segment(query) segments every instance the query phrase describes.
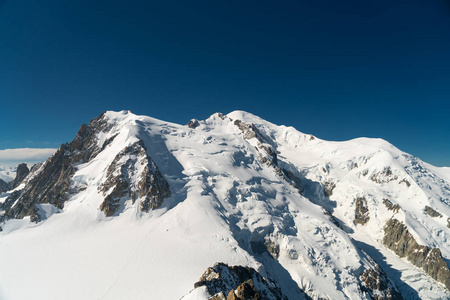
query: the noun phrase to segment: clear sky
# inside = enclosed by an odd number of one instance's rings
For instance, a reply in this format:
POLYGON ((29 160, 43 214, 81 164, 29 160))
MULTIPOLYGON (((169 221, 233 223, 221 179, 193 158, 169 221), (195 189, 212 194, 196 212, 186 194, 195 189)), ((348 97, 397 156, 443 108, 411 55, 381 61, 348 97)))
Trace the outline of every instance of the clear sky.
POLYGON ((87 0, 58 1, 54 0, 0 0, 0 149, 35 147, 56 149, 61 143, 72 140, 80 126, 104 111, 128 109, 135 113, 183 124, 193 118, 204 119, 216 111, 227 113, 237 109, 249 111, 277 124, 291 125, 302 131, 329 140, 344 140, 362 136, 383 138, 405 151, 438 166, 450 166, 450 2, 446 0, 381 0, 377 1, 345 0, 252 1, 222 0, 213 1, 87 0))

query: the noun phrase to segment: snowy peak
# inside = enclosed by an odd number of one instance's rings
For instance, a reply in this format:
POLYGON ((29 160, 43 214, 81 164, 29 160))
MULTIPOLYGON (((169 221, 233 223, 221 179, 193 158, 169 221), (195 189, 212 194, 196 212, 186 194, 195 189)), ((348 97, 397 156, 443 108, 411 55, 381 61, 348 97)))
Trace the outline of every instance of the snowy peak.
MULTIPOLYGON (((130 298, 129 285, 138 286, 135 298, 182 299, 237 299, 247 292, 268 297, 295 299, 413 299, 417 298, 438 299, 449 297, 447 274, 450 255, 450 182, 447 170, 433 167, 379 139, 361 138, 343 142, 330 142, 302 133, 291 127, 279 126, 244 111, 235 111, 227 115, 215 113, 205 120, 192 119, 187 125, 179 125, 124 111, 117 112, 107 111, 80 129, 72 142, 65 144, 44 163, 33 167, 17 187, 0 196, 1 235, 0 251, 19 254, 24 244, 37 253, 44 251, 33 236, 37 235, 48 241, 46 253, 63 256, 75 277, 68 280, 75 286, 86 286, 83 274, 96 274, 96 278, 105 278, 87 295, 82 288, 70 290, 73 299, 93 298, 114 299, 130 298), (77 255, 67 250, 72 240, 81 245, 96 244, 96 251, 84 245, 81 250, 86 259, 71 263, 69 258, 77 255), (203 274, 204 284, 194 284, 206 269, 212 272, 203 274), (211 282, 218 279, 223 289, 215 289, 211 282), (252 274, 238 281, 234 274, 252 274), (178 287, 169 286, 171 281, 178 282, 178 287), (88 262, 95 262, 95 271, 88 262), (100 270, 113 276, 106 276, 100 270)), ((28 274, 59 272, 54 262, 41 263, 35 258, 30 265, 28 274)), ((39 299, 56 298, 57 289, 42 284, 34 290, 39 299)), ((13 256, 0 262, 11 273, 18 258, 13 256)), ((31 294, 12 288, 6 291, 17 298, 26 298, 31 294)), ((10 278, 0 275, 0 286, 14 286, 10 278)), ((23 275, 23 281, 32 283, 35 277, 23 275)), ((71 288, 62 284, 61 292, 71 288)), ((57 276, 68 276, 62 270, 57 276)), ((25 256, 36 257, 28 251, 25 256)))

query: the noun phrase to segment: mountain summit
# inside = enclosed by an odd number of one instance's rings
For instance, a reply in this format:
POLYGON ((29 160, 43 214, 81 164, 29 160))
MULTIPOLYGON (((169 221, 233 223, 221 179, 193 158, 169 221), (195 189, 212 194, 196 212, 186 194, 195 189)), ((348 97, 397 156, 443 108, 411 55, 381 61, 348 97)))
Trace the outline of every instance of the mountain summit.
POLYGON ((81 127, 73 141, 65 144, 47 161, 34 166, 0 197, 1 232, 0 237, 0 299, 203 299, 450 299, 450 173, 448 169, 434 167, 380 139, 361 138, 343 142, 328 142, 290 127, 275 125, 247 112, 236 111, 226 115, 217 113, 202 121, 193 119, 186 125, 173 124, 145 116, 137 116, 128 111, 114 112, 108 111, 81 127))

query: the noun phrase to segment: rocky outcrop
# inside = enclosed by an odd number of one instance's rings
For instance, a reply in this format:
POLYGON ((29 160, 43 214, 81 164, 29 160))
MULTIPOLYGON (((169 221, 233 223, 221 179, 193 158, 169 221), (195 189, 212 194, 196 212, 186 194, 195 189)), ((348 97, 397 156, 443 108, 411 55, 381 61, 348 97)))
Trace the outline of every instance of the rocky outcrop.
POLYGON ((76 164, 88 162, 96 156, 110 141, 106 141, 100 149, 97 144, 97 134, 102 131, 109 130, 109 125, 103 114, 94 119, 87 125, 83 124, 74 139, 71 143, 62 144, 59 150, 51 157, 47 161, 42 167, 40 171, 27 183, 24 189, 20 191, 20 195, 10 195, 8 199, 1 205, 0 209, 4 210, 3 220, 14 218, 22 218, 26 216, 30 216, 32 221, 38 222, 41 218, 35 205, 45 203, 52 204, 61 210, 68 197, 70 182, 75 171, 76 164), (14 198, 18 201, 9 201, 14 198))
POLYGON ((11 189, 11 184, 5 181, 0 178, 0 194, 7 191, 11 189))
POLYGON ((325 209, 323 209, 325 213, 334 224, 339 228, 343 230, 343 227, 342 226, 336 219, 332 214, 331 212, 325 209))
POLYGON ((243 138, 249 140, 247 139, 257 138, 258 141, 262 142, 263 140, 263 138, 261 134, 254 124, 252 123, 249 124, 249 123, 242 122, 241 120, 235 120, 234 123, 242 132, 243 134, 243 138))
POLYGON ((388 199, 384 198, 383 200, 383 204, 385 205, 387 209, 394 212, 395 213, 397 213, 400 209, 401 208, 398 204, 394 204, 390 201, 388 199))
POLYGON ((18 185, 19 186, 29 173, 30 171, 28 168, 26 163, 21 163, 23 164, 19 164, 17 168, 16 173, 15 179, 11 182, 11 189, 15 189, 18 185))
POLYGON ((370 176, 370 180, 371 180, 377 183, 387 183, 391 181, 399 179, 398 178, 398 176, 394 174, 391 168, 390 167, 386 167, 382 170, 384 171, 377 172, 373 174, 370 176))
POLYGON ((423 245, 419 245, 407 228, 403 223, 395 219, 390 219, 386 224, 384 228, 384 233, 383 244, 401 257, 406 257, 411 263, 425 271, 429 275, 436 280, 442 283, 450 290, 450 271, 449 267, 442 256, 439 248, 431 248, 423 245))
POLYGON ((277 174, 279 174, 279 171, 277 170, 281 170, 282 174, 284 175, 284 179, 293 187, 297 189, 300 192, 298 193, 303 193, 302 183, 301 179, 292 172, 286 169, 281 169, 277 167, 276 168, 277 174))
POLYGON ((234 299, 278 299, 288 299, 282 293, 279 287, 272 281, 262 276, 253 268, 240 266, 229 266, 223 263, 217 263, 212 267, 208 268, 195 285, 194 288, 205 286, 212 297, 208 299, 225 299, 229 300, 234 299))
POLYGON ((194 129, 200 125, 199 121, 196 119, 192 119, 187 123, 186 127, 187 126, 192 129, 194 129))
POLYGON ((326 197, 328 197, 332 196, 334 188, 336 187, 336 184, 333 182, 325 182, 324 185, 324 193, 326 197))
POLYGON ((279 259, 280 249, 275 237, 271 234, 272 235, 267 236, 262 240, 254 240, 250 242, 251 248, 254 253, 258 255, 260 255, 264 253, 266 253, 273 257, 275 259, 279 259))
POLYGON ((227 300, 259 300, 263 299, 261 294, 257 289, 254 284, 252 279, 250 279, 245 282, 239 285, 235 290, 231 290, 227 296, 227 300))
POLYGON ((254 124, 242 122, 241 120, 235 120, 234 123, 243 133, 243 138, 249 140, 255 138, 257 142, 256 150, 261 153, 260 161, 264 164, 271 166, 277 166, 278 162, 277 158, 277 154, 267 142, 266 140, 254 124))
POLYGON ((254 254, 259 255, 266 253, 273 257, 274 259, 278 259, 280 250, 278 244, 270 239, 270 238, 267 237, 263 240, 256 240, 250 241, 250 245, 252 250, 254 254))
POLYGON ((131 199, 134 204, 136 199, 141 199, 140 206, 141 210, 146 212, 160 207, 163 200, 171 195, 168 183, 164 178, 156 165, 147 153, 144 143, 140 140, 125 148, 119 152, 107 170, 107 179, 99 188, 105 197, 103 202, 100 207, 106 216, 111 216, 117 212, 125 200, 131 199))
POLYGON ((355 203, 355 217, 354 224, 356 224, 365 225, 369 220, 370 219, 369 212, 367 205, 367 201, 366 201, 365 197, 357 197, 355 203))
POLYGON ((430 216, 435 218, 438 217, 442 217, 442 214, 441 214, 434 209, 429 206, 425 206, 424 211, 424 213, 430 216))
POLYGON ((411 184, 407 179, 403 179, 399 181, 399 184, 404 184, 407 186, 405 187, 410 187, 411 185, 411 184))
POLYGON ((401 300, 404 298, 402 296, 395 286, 392 284, 387 276, 379 266, 372 261, 373 264, 375 264, 375 267, 364 270, 363 274, 360 275, 362 290, 368 293, 371 299, 380 300, 401 300))
POLYGON ((292 171, 285 169, 279 167, 277 151, 273 149, 269 142, 261 133, 254 124, 242 122, 241 120, 235 120, 234 123, 243 133, 243 138, 248 140, 255 138, 257 141, 255 148, 260 154, 259 156, 259 160, 261 163, 273 168, 277 175, 281 177, 285 180, 292 186, 297 189, 300 193, 302 192, 301 179, 292 172, 292 171))

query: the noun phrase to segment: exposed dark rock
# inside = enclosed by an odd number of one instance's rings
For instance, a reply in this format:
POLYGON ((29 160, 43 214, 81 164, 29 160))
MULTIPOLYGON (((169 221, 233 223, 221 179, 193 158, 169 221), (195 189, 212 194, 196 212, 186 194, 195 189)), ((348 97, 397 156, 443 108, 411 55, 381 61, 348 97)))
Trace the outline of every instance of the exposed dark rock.
POLYGON ((11 189, 11 185, 10 183, 5 181, 1 179, 0 180, 0 194, 7 191, 11 189))
POLYGON ((253 268, 240 266, 229 266, 223 263, 217 263, 212 267, 208 268, 204 274, 201 277, 198 282, 194 284, 194 289, 205 285, 212 298, 209 299, 224 299, 223 296, 227 295, 227 299, 288 299, 282 293, 280 289, 275 283, 268 279, 263 277, 253 268))
POLYGON ((450 228, 450 218, 447 218, 447 227, 450 228))
POLYGON ((269 238, 266 238, 264 243, 268 253, 275 259, 278 259, 280 251, 279 245, 274 241, 269 238))
POLYGON ((141 199, 140 207, 142 211, 147 211, 161 207, 163 199, 169 197, 171 193, 167 182, 162 175, 156 165, 147 153, 144 143, 140 140, 125 148, 117 155, 107 170, 107 179, 98 189, 103 192, 105 198, 100 207, 107 217, 115 214, 119 209, 123 198, 131 198, 133 202, 137 199, 141 199), (138 178, 139 180, 137 184, 133 182, 132 178, 138 178))
POLYGON ((442 214, 441 214, 434 209, 428 206, 425 206, 424 211, 424 213, 432 217, 437 217, 441 218, 442 216, 442 214))
POLYGON ((385 234, 383 240, 383 244, 401 257, 405 257, 414 265, 422 269, 433 278, 442 283, 450 290, 450 271, 449 267, 442 257, 441 253, 439 248, 432 248, 418 244, 414 238, 403 223, 395 219, 390 219, 385 225, 384 230, 385 234))
POLYGON ((227 297, 222 293, 224 292, 221 292, 209 298, 208 300, 227 300, 227 297))
POLYGON ((403 298, 399 291, 396 288, 390 281, 387 276, 384 272, 376 263, 372 261, 375 265, 373 269, 371 268, 364 270, 363 274, 360 275, 362 290, 370 294, 371 299, 380 300, 402 300, 403 298))
POLYGON ((407 179, 401 179, 403 180, 399 181, 399 185, 400 184, 404 183, 408 188, 409 186, 410 188, 411 184, 407 179))
MULTIPOLYGON (((295 188, 301 193, 303 192, 301 179, 298 177, 292 172, 288 170, 284 169, 279 169, 281 170, 285 180, 287 180, 289 184, 295 188)), ((279 175, 281 176, 280 173, 279 175)), ((277 169, 276 170, 277 172, 277 169)))
POLYGON ((264 150, 264 152, 268 155, 261 158, 262 163, 265 163, 269 165, 277 166, 278 162, 277 154, 270 146, 266 144, 258 143, 258 148, 264 150))
POLYGON ((336 187, 336 184, 333 182, 325 182, 324 185, 324 192, 325 196, 329 197, 332 196, 334 188, 336 187))
POLYGON ((274 240, 271 236, 266 236, 264 239, 256 240, 257 239, 250 241, 250 245, 252 250, 254 254, 261 255, 264 253, 271 255, 274 259, 278 259, 280 251, 279 246, 274 240))
POLYGON ((375 173, 370 176, 370 180, 371 180, 377 183, 386 183, 398 179, 398 176, 393 174, 393 173, 390 167, 385 167, 383 170, 383 171, 375 173))
POLYGON ((367 201, 366 201, 365 197, 357 197, 355 203, 355 217, 354 224, 358 224, 365 225, 369 220, 370 219, 369 212, 367 205, 367 201))
POLYGON ((356 168, 358 168, 358 163, 350 160, 348 161, 347 162, 347 166, 348 170, 352 170, 356 168))
POLYGON ((253 282, 251 278, 245 282, 239 285, 235 290, 231 290, 227 296, 227 300, 260 300, 262 299, 262 295, 258 291, 253 282))
POLYGON ((383 200, 383 204, 388 208, 388 210, 394 211, 392 212, 397 213, 400 209, 401 208, 398 204, 394 204, 390 201, 388 199, 384 198, 383 200))
POLYGON ((21 195, 21 191, 14 191, 9 195, 3 203, 0 203, 0 210, 6 210, 13 205, 20 196, 21 195))
MULTIPOLYGON (((94 119, 87 125, 83 124, 74 139, 71 143, 62 144, 59 150, 43 165, 37 166, 42 168, 26 185, 16 200, 18 200, 14 206, 9 206, 3 205, 5 213, 2 219, 19 218, 30 216, 33 221, 39 221, 40 217, 34 204, 48 203, 62 209, 67 198, 70 182, 75 171, 75 164, 88 162, 96 156, 100 150, 97 145, 97 140, 96 135, 101 131, 111 129, 103 114, 94 119)), ((6 201, 12 205, 15 201, 6 201)), ((13 198, 13 195, 8 196, 13 198)))
POLYGON ((16 173, 15 179, 11 182, 11 189, 15 189, 16 187, 20 185, 20 184, 25 178, 29 173, 30 171, 28 168, 26 163, 21 163, 23 164, 19 164, 17 168, 16 173))
POLYGON ((219 117, 223 120, 224 120, 228 117, 222 113, 216 113, 218 114, 218 118, 219 117))
POLYGON ((332 222, 338 227, 341 229, 343 229, 343 228, 339 222, 335 219, 331 212, 325 209, 324 210, 324 211, 332 222))
POLYGON ((116 134, 106 140, 104 142, 101 149, 100 148, 100 152, 104 150, 108 145, 112 143, 112 141, 116 138, 118 134, 116 134))
POLYGON ((245 123, 240 120, 235 120, 234 123, 243 133, 243 138, 246 139, 257 138, 258 142, 264 143, 264 139, 262 135, 253 123, 247 124, 249 123, 245 123))
POLYGON ((194 129, 200 125, 198 120, 196 119, 191 119, 187 124, 188 127, 192 129, 194 129))
POLYGON ((281 170, 278 166, 278 161, 277 152, 269 145, 267 140, 263 136, 253 123, 245 123, 240 120, 235 120, 234 124, 242 131, 244 139, 248 139, 257 138, 257 143, 256 150, 261 153, 259 160, 261 163, 265 164, 274 168, 278 176, 283 177, 284 170, 281 170))
POLYGON ((277 175, 284 179, 292 186, 302 194, 301 179, 292 172, 286 169, 283 169, 278 166, 278 158, 277 151, 272 148, 269 143, 256 127, 254 124, 245 123, 240 120, 235 120, 234 124, 242 131, 244 139, 248 139, 257 138, 257 143, 256 150, 261 153, 259 160, 262 163, 273 168, 277 175))

